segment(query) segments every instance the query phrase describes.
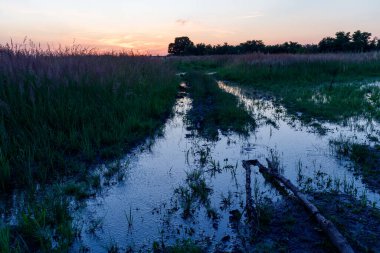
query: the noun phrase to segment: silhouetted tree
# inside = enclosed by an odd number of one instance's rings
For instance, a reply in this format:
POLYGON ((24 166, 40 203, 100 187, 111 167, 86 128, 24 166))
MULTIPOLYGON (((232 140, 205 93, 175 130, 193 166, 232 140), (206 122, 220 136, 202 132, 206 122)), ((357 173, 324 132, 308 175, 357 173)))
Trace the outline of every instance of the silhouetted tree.
POLYGON ((359 30, 355 32, 354 32, 352 36, 352 47, 354 51, 359 52, 363 52, 368 50, 369 48, 369 44, 370 38, 372 34, 367 32, 362 32, 359 30))
POLYGON ((305 53, 306 48, 305 48, 300 44, 299 43, 290 41, 291 42, 286 42, 282 44, 272 45, 266 46, 265 48, 265 52, 270 54, 287 53, 305 53))
POLYGON ((331 37, 326 37, 321 40, 318 45, 320 52, 333 52, 335 49, 335 39, 331 37))
POLYGON ((303 45, 302 52, 303 53, 307 53, 314 54, 319 52, 319 50, 318 45, 314 44, 305 44, 307 45, 303 45))
POLYGON ((369 51, 376 50, 377 48, 378 38, 376 37, 372 39, 369 43, 369 51))
POLYGON ((235 46, 226 43, 213 46, 209 44, 200 43, 196 45, 187 37, 181 37, 175 38, 175 42, 169 44, 169 54, 174 55, 214 55, 237 54, 243 54, 259 52, 272 54, 285 53, 308 53, 331 52, 365 52, 375 50, 380 50, 380 40, 376 37, 371 40, 371 33, 358 31, 357 31, 352 34, 349 32, 340 31, 335 34, 335 37, 324 37, 317 45, 313 44, 302 45, 296 42, 289 41, 282 44, 272 45, 265 45, 262 40, 250 40, 235 46))
POLYGON ((195 55, 206 55, 208 54, 206 44, 202 43, 198 44, 195 47, 195 55))
POLYGON ((265 45, 262 40, 252 40, 244 43, 242 43, 238 46, 240 47, 239 53, 248 53, 259 52, 263 52, 265 49, 265 45))
POLYGON ((302 49, 302 45, 296 42, 289 41, 291 42, 284 42, 286 43, 282 44, 282 47, 285 53, 300 53, 302 49))
POLYGON ((176 55, 187 55, 192 54, 193 51, 194 53, 194 43, 187 37, 176 37, 174 43, 170 43, 169 46, 168 50, 169 54, 176 55))
POLYGON ((351 37, 350 32, 346 33, 342 31, 336 33, 336 36, 334 44, 334 51, 350 51, 351 48, 350 47, 351 37))

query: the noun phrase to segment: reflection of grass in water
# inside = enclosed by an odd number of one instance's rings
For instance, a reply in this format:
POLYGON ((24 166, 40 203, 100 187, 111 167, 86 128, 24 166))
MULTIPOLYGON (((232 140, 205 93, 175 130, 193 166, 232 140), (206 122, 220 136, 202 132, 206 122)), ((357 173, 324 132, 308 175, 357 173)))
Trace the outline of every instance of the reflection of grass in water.
POLYGON ((192 171, 187 173, 185 184, 175 189, 175 193, 179 195, 181 205, 183 209, 183 213, 185 218, 190 216, 194 203, 198 202, 206 207, 206 208, 210 206, 209 194, 212 192, 212 189, 207 185, 203 170, 199 169, 196 169, 192 171))
POLYGON ((233 202, 233 195, 231 191, 228 191, 227 195, 225 196, 222 192, 221 195, 221 209, 224 210, 225 210, 231 206, 233 202))
POLYGON ((191 148, 187 150, 186 155, 186 162, 189 166, 190 164, 190 158, 192 158, 194 164, 200 167, 201 168, 203 168, 208 165, 212 162, 212 159, 209 144, 203 144, 199 143, 196 141, 194 141, 191 148))
POLYGON ((132 228, 134 219, 133 220, 132 209, 131 206, 128 214, 125 210, 125 215, 128 223, 128 227, 131 228, 132 228))
POLYGON ((167 246, 162 243, 154 242, 153 245, 153 252, 158 253, 165 253, 163 252, 172 253, 199 253, 204 252, 201 247, 196 244, 196 243, 189 239, 185 240, 177 240, 175 244, 171 246, 167 246))
POLYGON ((195 72, 191 72, 186 75, 186 80, 190 88, 190 95, 193 100, 191 108, 187 116, 187 122, 192 128, 197 130, 200 136, 204 138, 213 140, 217 139, 219 130, 225 133, 232 131, 242 134, 247 134, 255 124, 254 120, 250 116, 244 109, 242 105, 239 105, 236 97, 223 91, 218 88, 216 81, 209 76, 195 72))
POLYGON ((369 206, 376 207, 377 203, 369 200, 367 194, 367 190, 362 191, 355 184, 354 178, 348 180, 345 174, 343 178, 337 177, 338 176, 333 177, 324 172, 321 167, 314 167, 314 172, 312 178, 304 174, 304 170, 309 170, 311 169, 304 166, 300 159, 296 167, 297 175, 297 183, 301 191, 302 191, 308 194, 324 193, 333 194, 338 194, 350 196, 359 200, 363 207, 369 206))
POLYGON ((89 228, 88 226, 87 232, 91 234, 95 234, 97 230, 102 228, 104 220, 104 217, 99 217, 101 218, 96 218, 91 220, 89 224, 89 228))
POLYGON ((113 241, 115 240, 110 240, 112 241, 104 248, 106 249, 108 253, 119 253, 121 249, 120 248, 117 243, 118 242, 113 241))

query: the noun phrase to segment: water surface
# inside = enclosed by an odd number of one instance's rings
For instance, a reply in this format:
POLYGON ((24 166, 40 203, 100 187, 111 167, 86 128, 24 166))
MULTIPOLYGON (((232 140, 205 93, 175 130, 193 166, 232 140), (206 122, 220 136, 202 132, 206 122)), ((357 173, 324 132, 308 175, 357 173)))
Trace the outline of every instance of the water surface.
MULTIPOLYGON (((285 177, 297 185, 301 170, 304 178, 314 178, 310 185, 315 190, 324 190, 328 178, 340 182, 343 191, 343 183, 353 188, 358 198, 364 194, 372 201, 380 201, 380 195, 366 187, 360 176, 355 174, 349 161, 337 158, 329 143, 331 139, 348 137, 366 141, 368 134, 374 134, 378 127, 377 123, 361 119, 350 119, 342 125, 323 123, 317 128, 304 124, 295 117, 287 114, 285 109, 264 98, 256 98, 250 91, 222 82, 218 82, 220 88, 238 97, 240 101, 258 122, 258 128, 247 137, 240 136, 232 133, 228 135, 219 134, 219 139, 212 142, 198 138, 194 131, 188 130, 184 118, 191 105, 191 100, 187 97, 178 99, 174 109, 174 116, 166 122, 162 136, 140 146, 120 161, 125 176, 122 181, 115 180, 95 198, 87 200, 86 207, 77 214, 76 222, 81 229, 81 237, 75 244, 71 251, 76 252, 81 248, 88 248, 92 252, 103 252, 113 244, 123 249, 132 249, 144 251, 151 249, 154 242, 162 242, 168 245, 173 244, 178 239, 191 239, 207 246, 209 250, 213 251, 222 245, 225 250, 232 249, 233 245, 239 243, 239 235, 230 220, 230 211, 237 210, 244 211, 245 203, 245 171, 240 161, 248 159, 258 159, 265 165, 265 158, 273 156, 278 158, 285 177), (192 188, 196 174, 206 185, 207 192, 205 199, 195 197, 190 205, 191 215, 183 214, 186 203, 183 193, 192 188), (231 238, 227 243, 225 239, 228 234, 231 238)), ((263 178, 255 168, 251 187, 256 190, 256 197, 267 197, 275 201, 281 201, 281 197, 263 178)))

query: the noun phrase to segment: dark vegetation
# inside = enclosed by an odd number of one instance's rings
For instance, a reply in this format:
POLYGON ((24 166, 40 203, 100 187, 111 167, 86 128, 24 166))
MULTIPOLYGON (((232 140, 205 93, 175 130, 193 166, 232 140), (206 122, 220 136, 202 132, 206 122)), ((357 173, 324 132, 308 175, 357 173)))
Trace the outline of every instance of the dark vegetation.
MULTIPOLYGON (((331 243, 318 227, 318 224, 314 222, 304 209, 296 200, 289 196, 279 203, 267 205, 265 211, 268 218, 265 223, 261 221, 261 227, 257 234, 248 239, 252 245, 248 247, 254 252, 337 252, 331 243)), ((380 214, 378 209, 363 204, 349 195, 324 192, 325 193, 314 193, 311 199, 318 207, 322 214, 333 222, 347 239, 356 252, 376 252, 380 250, 380 245, 377 239, 380 227, 380 214)))
POLYGON ((366 54, 346 54, 338 55, 334 54, 308 55, 267 55, 257 54, 238 56, 183 57, 177 60, 179 66, 182 70, 193 69, 208 71, 216 71, 219 79, 235 82, 254 89, 259 92, 266 93, 272 95, 287 108, 290 113, 302 113, 302 119, 309 121, 313 118, 320 120, 340 121, 352 116, 359 116, 380 119, 379 103, 380 91, 378 87, 362 85, 372 80, 378 80, 380 73, 380 59, 376 53, 368 53, 366 54))
MULTIPOLYGON (((258 227, 257 232, 251 239, 254 243, 253 248, 260 252, 264 249, 271 251, 292 252, 301 249, 308 252, 336 252, 331 242, 321 228, 321 223, 314 223, 317 215, 321 215, 332 221, 339 231, 355 250, 355 252, 378 252, 380 245, 376 239, 379 232, 380 213, 379 209, 375 207, 375 203, 370 204, 364 191, 358 200, 356 188, 345 181, 341 183, 338 179, 334 179, 334 187, 331 179, 325 180, 323 173, 319 172, 312 178, 304 176, 300 166, 297 182, 302 189, 300 194, 305 194, 303 199, 299 198, 299 194, 289 195, 290 189, 294 193, 299 190, 297 186, 292 186, 281 179, 282 184, 278 184, 279 176, 275 165, 278 157, 272 155, 271 159, 267 160, 270 170, 261 165, 260 172, 267 172, 266 180, 271 183, 284 197, 283 201, 276 202, 266 201, 258 201, 255 196, 253 215, 257 217, 254 221, 254 225, 258 227), (305 199, 317 207, 319 211, 311 216, 310 212, 306 213, 305 199), (314 181, 316 183, 314 187, 309 184, 314 181), (340 185, 344 187, 342 192, 340 189, 340 185), (267 217, 263 221, 262 216, 267 217), (286 184, 287 189, 283 189, 286 184)), ((249 163, 256 164, 253 160, 244 162, 249 163)), ((253 191, 255 192, 255 183, 253 191)))
POLYGON ((281 101, 292 113, 299 112, 303 113, 303 118, 315 118, 321 120, 327 120, 338 121, 353 116, 375 117, 380 120, 379 102, 380 90, 375 87, 361 87, 357 83, 364 82, 372 78, 377 78, 380 72, 380 59, 368 60, 370 61, 360 62, 319 61, 306 63, 300 62, 289 64, 232 64, 223 68, 220 72, 220 76, 225 79, 242 83, 248 85, 264 92, 269 92, 281 101), (364 99, 368 94, 369 100, 364 99))
POLYGON ((349 195, 336 194, 332 193, 325 193, 323 194, 314 194, 314 201, 325 216, 329 218, 338 228, 344 235, 353 247, 356 252, 378 252, 380 249, 380 243, 377 236, 380 234, 380 213, 379 209, 371 207, 349 195))
POLYGON ((73 220, 70 213, 69 208, 68 198, 57 189, 52 190, 39 199, 31 194, 25 200, 24 210, 19 214, 17 226, 4 226, 0 223, 0 234, 3 232, 4 236, 0 241, 0 252, 64 252, 70 247, 75 237, 76 230, 72 222, 73 220))
MULTIPOLYGON (((67 252, 78 230, 72 222, 71 212, 74 199, 82 200, 92 195, 91 189, 98 189, 101 184, 100 175, 93 175, 90 166, 121 155, 149 136, 153 136, 171 113, 178 89, 178 80, 171 65, 159 58, 110 53, 101 55, 80 47, 75 47, 54 51, 25 46, 8 45, 0 47, 0 185, 1 197, 15 202, 6 207, 1 206, 2 219, 15 214, 12 226, 0 223, 0 252, 67 252), (23 193, 15 200, 9 197, 16 188, 22 188, 23 193)), ((106 172, 105 177, 112 172, 106 172)))
POLYGON ((139 57, 132 57, 125 55, 90 55, 85 52, 54 52, 32 51, 3 47, 0 52, 0 136, 1 140, 0 159, 0 188, 4 190, 23 185, 33 186, 36 182, 45 183, 63 176, 85 174, 87 165, 99 160, 112 158, 121 154, 123 150, 130 148, 148 135, 152 135, 158 127, 171 112, 177 90, 178 82, 171 67, 159 58, 139 57))
POLYGON ((156 241, 153 245, 153 252, 156 253, 200 253, 204 252, 201 247, 197 245, 193 242, 189 240, 183 240, 181 241, 177 241, 175 245, 171 246, 166 246, 157 242, 156 241))
POLYGON ((380 50, 380 41, 377 37, 371 38, 372 34, 367 32, 362 32, 359 30, 353 33, 340 31, 335 34, 335 37, 328 37, 324 38, 317 44, 311 44, 303 45, 297 42, 288 41, 282 44, 272 45, 265 45, 262 40, 253 40, 245 42, 235 46, 225 43, 222 45, 213 45, 201 43, 195 44, 187 37, 176 37, 174 43, 169 44, 168 51, 169 55, 183 56, 186 55, 229 55, 238 54, 257 53, 257 52, 270 54, 289 53, 301 53, 305 54, 341 52, 366 52, 380 50))
POLYGON ((338 154, 342 156, 347 157, 355 163, 355 167, 356 171, 360 173, 363 177, 363 181, 372 189, 376 190, 380 193, 380 145, 375 145, 374 147, 364 143, 358 143, 349 141, 339 140, 332 140, 331 143, 336 150, 338 154))
MULTIPOLYGON (((380 59, 376 53, 335 55, 331 54, 307 55, 272 55, 256 54, 240 56, 185 57, 167 61, 163 59, 119 54, 99 55, 78 47, 54 52, 31 48, 6 46, 0 48, 0 188, 3 193, 25 186, 27 190, 23 205, 17 215, 17 225, 0 225, 0 252, 60 252, 68 249, 77 233, 69 211, 71 199, 81 200, 89 197, 92 188, 98 189, 102 182, 99 175, 91 175, 89 165, 120 156, 148 136, 154 135, 171 112, 178 89, 178 80, 175 76, 175 65, 181 70, 189 72, 184 76, 193 105, 186 117, 188 127, 201 137, 208 140, 216 140, 220 131, 227 134, 231 131, 244 135, 255 127, 255 121, 238 102, 237 98, 220 90, 216 81, 211 75, 204 75, 204 71, 216 71, 219 78, 240 83, 264 93, 270 93, 293 114, 301 113, 303 121, 310 122, 314 119, 338 122, 352 116, 380 119, 380 91, 378 87, 362 85, 369 81, 378 79, 380 75, 380 59), (43 190, 49 193, 38 196, 43 190), (52 188, 45 188, 47 182, 52 188)), ((233 47, 228 45, 218 46, 194 45, 189 39, 181 38, 170 49, 174 55, 200 54, 234 54, 258 52, 269 53, 360 52, 373 50, 379 46, 379 41, 369 39, 371 34, 358 32, 352 35, 345 33, 337 33, 335 38, 325 38, 318 45, 304 46, 294 43, 266 47, 261 41, 252 41, 233 47), (191 52, 202 48, 208 49, 202 53, 191 52)), ((210 190, 201 174, 188 174, 188 186, 179 188, 177 193, 183 197, 183 208, 190 216, 193 202, 207 203, 210 190)), ((364 145, 352 145, 342 151, 362 167, 368 178, 378 175, 379 151, 364 145)), ((301 232, 294 226, 294 217, 286 217, 278 222, 265 214, 263 209, 261 218, 262 232, 269 232, 269 225, 282 228, 271 232, 292 236, 301 232)), ((168 252, 199 252, 200 248, 188 240, 169 248, 168 252)), ((284 246, 284 251, 295 246, 281 241, 269 244, 269 250, 284 246)), ((115 166, 104 174, 106 180, 119 173, 115 166)), ((258 250, 268 250, 268 241, 261 238, 263 243, 258 250)), ((343 226, 352 224, 338 217, 336 221, 343 226)), ((200 163, 208 157, 205 151, 200 153, 200 163)), ((211 207, 208 214, 213 217, 214 213, 211 207)), ((360 211, 369 214, 364 206, 360 211)), ((370 237, 368 244, 375 245, 370 237)), ((156 252, 163 250, 159 244, 156 252)), ((369 217, 378 217, 376 212, 369 217)))
POLYGON ((305 210, 296 200, 290 196, 277 203, 271 203, 260 206, 261 210, 261 221, 259 229, 253 237, 247 239, 251 244, 252 252, 298 252, 300 248, 305 252, 334 252, 334 249, 326 236, 317 228, 318 224, 312 220, 305 210))
MULTIPOLYGON (((207 72, 216 72, 217 78, 234 82, 253 89, 264 99, 270 97, 286 107, 288 112, 299 118, 304 122, 313 124, 317 122, 333 122, 345 125, 348 118, 366 119, 368 122, 380 120, 380 88, 376 85, 367 84, 379 80, 380 72, 380 59, 377 53, 367 53, 365 54, 329 54, 307 55, 270 55, 256 54, 240 56, 224 56, 184 57, 176 59, 179 67, 183 71, 191 69, 207 72)), ((339 228, 349 240, 353 247, 359 251, 370 252, 378 250, 378 246, 374 240, 378 227, 370 225, 371 221, 378 222, 379 218, 377 209, 360 205, 351 198, 347 199, 343 196, 327 196, 316 194, 317 202, 323 211, 339 228), (367 226, 371 228, 365 233, 359 232, 367 226), (337 206, 328 206, 333 198, 337 206), (356 229, 360 225, 362 229, 356 229), (340 214, 344 208, 344 213, 340 214), (367 216, 372 218, 362 218, 367 216)), ((380 151, 377 145, 371 146, 366 143, 361 144, 342 141, 334 142, 338 154, 349 157, 354 163, 356 172, 363 176, 363 182, 371 189, 379 190, 380 175, 379 171, 380 151)), ((267 233, 262 233, 264 239, 255 244, 258 250, 265 249, 269 251, 283 247, 285 251, 296 246, 277 239, 286 232, 277 229, 284 222, 274 218, 270 228, 273 240, 265 240, 271 237, 267 233)), ((327 245, 315 245, 319 248, 327 245)), ((316 235, 310 234, 311 238, 316 235)))
POLYGON ((232 131, 245 135, 255 126, 255 122, 251 116, 245 111, 242 105, 239 105, 237 98, 230 94, 228 94, 219 88, 216 81, 211 76, 198 72, 190 72, 184 77, 189 87, 189 92, 192 99, 192 107, 187 115, 187 121, 191 129, 197 130, 198 134, 203 138, 213 140, 218 139, 218 131, 225 133, 232 131))

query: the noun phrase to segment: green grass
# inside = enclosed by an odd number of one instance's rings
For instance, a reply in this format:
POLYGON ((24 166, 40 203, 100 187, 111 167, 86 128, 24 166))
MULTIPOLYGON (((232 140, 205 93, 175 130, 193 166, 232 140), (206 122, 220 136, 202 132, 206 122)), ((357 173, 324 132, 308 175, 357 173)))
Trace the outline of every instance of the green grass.
POLYGON ((9 226, 0 224, 0 252, 63 252, 67 251, 74 239, 75 233, 75 229, 72 223, 72 218, 69 209, 69 199, 60 192, 59 188, 53 188, 45 195, 41 197, 36 197, 34 193, 25 194, 24 198, 18 201, 23 201, 24 205, 18 212, 14 214, 17 219, 17 225, 9 226))
POLYGON ((303 112, 302 118, 308 121, 314 118, 318 120, 337 121, 355 116, 373 117, 380 120, 380 89, 376 87, 360 87, 364 83, 380 79, 380 59, 377 53, 369 54, 333 54, 311 55, 268 55, 258 54, 233 56, 186 57, 174 60, 178 69, 182 71, 200 70, 204 72, 216 71, 220 79, 236 82, 237 84, 253 88, 259 92, 271 94, 286 107, 290 113, 303 112))
POLYGON ((355 163, 355 167, 358 172, 363 176, 363 180, 370 188, 375 190, 380 191, 380 146, 376 145, 375 147, 372 147, 367 144, 356 143, 349 140, 334 140, 330 143, 334 145, 334 146, 338 155, 341 155, 347 157, 355 163))
POLYGON ((174 246, 168 247, 168 252, 173 253, 199 253, 203 252, 202 249, 193 242, 189 240, 182 240, 184 241, 177 242, 174 246))
POLYGON ((218 86, 216 81, 211 77, 199 72, 191 72, 186 75, 185 78, 189 86, 189 92, 192 99, 192 107, 187 115, 187 122, 189 126, 197 130, 198 134, 205 139, 216 139, 218 136, 218 130, 222 131, 222 133, 227 133, 231 131, 241 134, 247 134, 255 125, 253 118, 246 112, 242 105, 239 105, 237 98, 221 90, 218 86))
POLYGON ((369 80, 379 79, 380 75, 380 60, 365 62, 343 62, 337 61, 315 62, 298 62, 286 64, 254 64, 242 63, 227 65, 221 68, 219 73, 221 78, 232 81, 238 82, 263 92, 267 92, 272 94, 284 104, 291 113, 302 112, 304 119, 313 118, 323 120, 338 121, 353 116, 363 116, 374 117, 380 120, 379 100, 380 90, 376 87, 371 87, 361 88, 360 84, 369 80), (369 102, 364 98, 368 93, 373 103, 369 102))
POLYGON ((4 54, 1 58, 0 77, 0 186, 3 190, 19 186, 50 182, 63 176, 85 174, 87 166, 101 160, 113 158, 121 154, 149 135, 153 135, 170 113, 175 100, 178 82, 171 67, 160 59, 152 59, 147 57, 105 56, 67 56, 63 57, 53 56, 21 56, 4 54))
POLYGON ((10 232, 8 227, 2 226, 0 224, 0 252, 6 253, 10 253, 11 252, 10 247, 10 232))
MULTIPOLYGON (((0 252, 64 252, 68 250, 74 238, 76 229, 73 225, 69 207, 72 199, 79 201, 86 198, 101 186, 101 178, 88 170, 93 165, 122 155, 148 137, 157 134, 164 122, 171 113, 177 94, 179 81, 171 64, 160 58, 142 57, 133 57, 122 55, 90 55, 74 53, 35 52, 4 50, 0 49, 0 191, 9 192, 17 188, 23 188, 24 203, 17 211, 17 224, 14 228, 7 225, 0 227, 0 252)), ((111 176, 111 169, 104 177, 111 176)))
MULTIPOLYGON (((18 227, 0 226, 0 252, 36 251, 55 252, 65 251, 69 248, 75 233, 68 207, 70 197, 80 200, 88 197, 90 187, 100 188, 101 178, 91 174, 88 169, 90 165, 120 156, 149 136, 154 135, 171 112, 178 89, 178 83, 172 62, 158 58, 105 55, 69 55, 30 54, 23 52, 0 51, 0 191, 6 191, 27 186, 30 196, 25 201, 25 206, 19 212, 18 227), (44 185, 56 182, 64 182, 56 192, 36 197, 35 185, 42 185, 41 192, 50 187, 44 185)), ((353 81, 358 82, 379 78, 379 60, 357 61, 322 61, 260 62, 239 58, 208 57, 203 60, 192 58, 176 64, 183 70, 217 70, 222 78, 238 82, 264 92, 271 92, 292 112, 302 111, 305 117, 332 120, 357 115, 379 118, 380 90, 371 86, 361 90, 358 85, 342 84, 353 81), (321 97, 328 96, 328 103, 317 103, 310 98, 316 94, 321 97), (370 93, 368 101, 362 98, 370 93)), ((193 105, 186 118, 188 126, 196 131, 202 138, 215 140, 220 132, 246 134, 255 126, 255 122, 234 96, 219 89, 214 79, 201 73, 192 71, 185 75, 193 105)), ((207 186, 202 178, 196 178, 184 193, 185 199, 191 199, 191 192, 195 193, 203 202, 207 202, 207 186)), ((103 174, 106 179, 118 173, 115 166, 103 174)), ((198 249, 185 243, 185 252, 198 249)), ((176 252, 182 252, 180 246, 176 252)))
POLYGON ((153 252, 156 253, 166 252, 169 253, 200 253, 204 252, 200 246, 196 245, 196 243, 189 239, 185 239, 181 240, 177 240, 175 244, 171 246, 160 245, 160 243, 156 242, 153 243, 153 252))

